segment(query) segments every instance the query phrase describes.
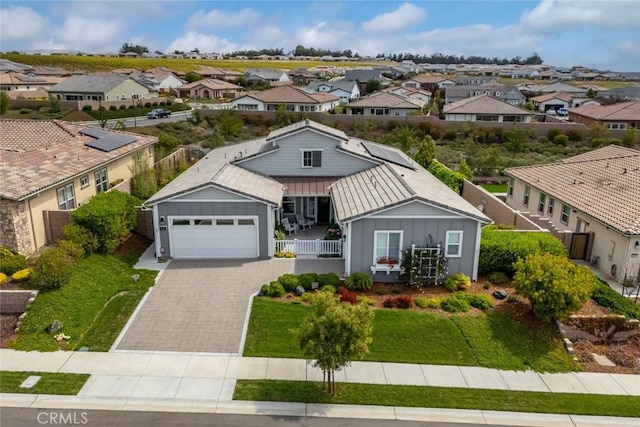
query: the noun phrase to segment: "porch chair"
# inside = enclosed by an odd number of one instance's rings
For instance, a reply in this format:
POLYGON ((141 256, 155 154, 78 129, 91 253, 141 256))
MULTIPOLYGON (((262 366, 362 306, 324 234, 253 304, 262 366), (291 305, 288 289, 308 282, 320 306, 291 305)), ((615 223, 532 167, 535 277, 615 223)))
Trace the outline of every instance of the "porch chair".
POLYGON ((307 229, 311 229, 311 227, 313 224, 313 220, 305 218, 302 214, 296 214, 296 219, 298 224, 304 232, 306 226, 307 229))
POLYGON ((290 235, 293 231, 293 233, 297 233, 297 227, 295 224, 291 224, 289 221, 289 219, 285 217, 286 218, 282 218, 281 222, 284 227, 286 232, 290 235))

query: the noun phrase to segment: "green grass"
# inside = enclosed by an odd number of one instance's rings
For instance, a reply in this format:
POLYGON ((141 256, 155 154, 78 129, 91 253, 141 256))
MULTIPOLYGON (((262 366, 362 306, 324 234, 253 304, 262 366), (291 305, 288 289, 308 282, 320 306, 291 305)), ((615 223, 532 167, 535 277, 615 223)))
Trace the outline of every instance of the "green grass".
POLYGON ((276 380, 239 380, 234 391, 234 400, 294 402, 368 405, 411 407, 446 408, 565 414, 636 417, 640 416, 640 398, 631 396, 623 396, 530 392, 503 390, 450 388, 438 387, 360 384, 350 383, 337 383, 335 396, 330 396, 322 390, 322 384, 317 382, 282 381, 276 380))
MULTIPOLYGON (((529 330, 505 313, 493 312, 471 316, 467 315, 446 317, 435 314, 406 310, 375 310, 373 341, 364 360, 406 363, 475 366, 513 370, 533 369, 542 372, 560 372, 575 371, 581 369, 565 351, 559 337, 552 326, 541 322, 529 330)), ((303 357, 298 348, 294 331, 301 323, 304 317, 314 311, 311 306, 297 305, 261 298, 254 298, 244 352, 244 356, 298 358, 303 357)))
POLYGON ((482 184, 481 187, 492 193, 506 193, 507 191, 508 185, 506 184, 482 184))
POLYGON ((541 322, 534 328, 527 329, 508 314, 494 311, 476 317, 466 316, 456 316, 449 318, 458 327, 476 358, 480 366, 491 368, 513 370, 521 370, 532 369, 539 372, 563 372, 579 370, 580 366, 568 355, 561 342, 554 325, 541 322))
POLYGON ((147 270, 135 270, 120 258, 108 255, 92 255, 79 260, 69 283, 60 289, 40 293, 31 306, 20 328, 17 339, 10 346, 17 350, 56 351, 60 347, 51 334, 47 334, 45 329, 54 320, 60 320, 63 324, 62 332, 72 337, 64 348, 72 350, 79 348, 80 344, 88 346, 92 351, 95 347, 102 350, 111 344, 135 307, 134 300, 139 300, 149 287, 153 285, 156 272, 147 270), (132 274, 140 274, 140 279, 135 283, 132 279, 132 274), (133 294, 126 298, 122 295, 133 294), (111 300, 117 294, 118 298, 111 300))
POLYGON ((91 375, 85 374, 55 373, 37 372, 5 371, 0 371, 0 392, 5 393, 47 394, 66 395, 76 395, 80 390, 91 375), (28 377, 33 375, 37 375, 42 377, 34 387, 30 388, 21 388, 20 386, 28 377))

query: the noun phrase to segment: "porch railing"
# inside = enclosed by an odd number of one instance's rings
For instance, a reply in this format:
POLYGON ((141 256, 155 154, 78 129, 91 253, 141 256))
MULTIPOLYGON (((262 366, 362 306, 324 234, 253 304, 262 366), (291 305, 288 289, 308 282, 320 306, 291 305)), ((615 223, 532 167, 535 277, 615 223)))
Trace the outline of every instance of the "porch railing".
POLYGON ((342 240, 323 240, 319 239, 313 240, 301 240, 296 239, 292 240, 275 240, 275 252, 292 252, 297 255, 342 255, 342 240))

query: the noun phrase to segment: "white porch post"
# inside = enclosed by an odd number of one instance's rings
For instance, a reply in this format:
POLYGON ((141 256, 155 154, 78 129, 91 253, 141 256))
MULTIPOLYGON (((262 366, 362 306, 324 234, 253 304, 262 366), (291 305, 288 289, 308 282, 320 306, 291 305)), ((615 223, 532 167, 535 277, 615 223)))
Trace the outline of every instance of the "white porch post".
POLYGON ((482 230, 480 222, 478 220, 477 225, 477 229, 475 249, 472 275, 471 280, 476 281, 478 277, 479 257, 480 252, 481 234, 482 230))
POLYGON ((345 274, 350 275, 351 271, 351 255, 350 251, 351 241, 351 223, 346 223, 345 225, 347 233, 346 232, 347 237, 345 242, 344 240, 343 251, 343 256, 345 259, 345 274))
POLYGON ((275 216, 276 208, 267 207, 267 225, 268 231, 267 229, 268 235, 268 254, 269 258, 274 256, 275 237, 274 238, 275 224, 275 216))
POLYGON ((162 247, 159 225, 159 216, 158 209, 157 205, 153 205, 152 209, 153 227, 154 236, 155 244, 155 253, 156 259, 164 255, 160 251, 161 245, 162 247))

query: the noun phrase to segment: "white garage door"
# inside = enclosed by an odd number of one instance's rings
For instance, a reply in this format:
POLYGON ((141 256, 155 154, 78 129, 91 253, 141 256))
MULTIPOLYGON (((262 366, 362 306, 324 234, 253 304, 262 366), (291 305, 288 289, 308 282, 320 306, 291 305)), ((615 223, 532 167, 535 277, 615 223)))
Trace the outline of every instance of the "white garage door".
POLYGON ((258 258, 258 217, 169 217, 169 228, 171 256, 178 259, 229 258, 258 258))

